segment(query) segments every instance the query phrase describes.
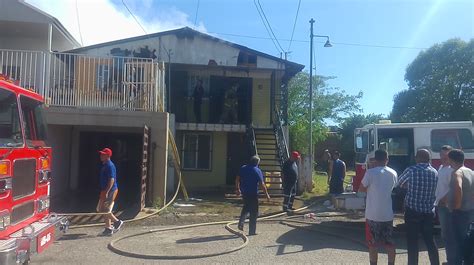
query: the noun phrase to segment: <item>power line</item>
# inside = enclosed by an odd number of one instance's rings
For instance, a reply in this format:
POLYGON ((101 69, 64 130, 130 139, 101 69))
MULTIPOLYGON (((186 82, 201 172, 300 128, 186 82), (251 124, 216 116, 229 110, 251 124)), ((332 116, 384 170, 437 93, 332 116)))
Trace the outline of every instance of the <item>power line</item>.
POLYGON ((200 0, 197 0, 197 6, 195 14, 194 27, 196 27, 198 15, 199 8, 200 4, 200 0))
POLYGON ((276 36, 273 31, 269 22, 265 14, 263 7, 261 5, 259 0, 257 0, 257 2, 262 12, 264 18, 267 23, 270 30, 275 40, 282 52, 285 52, 281 45, 280 44, 276 36))
POLYGON ((269 30, 267 24, 266 24, 259 8, 256 2, 256 0, 254 0, 254 4, 258 12, 264 26, 267 32, 270 37, 269 39, 272 41, 276 49, 280 54, 281 52, 281 51, 278 47, 269 30))
POLYGON ((75 1, 76 12, 76 16, 78 27, 79 33, 81 44, 82 47, 83 45, 83 40, 81 28, 80 23, 78 8, 78 0, 75 1))
MULTIPOLYGON (((402 49, 407 49, 420 50, 429 49, 425 47, 421 47, 399 46, 383 45, 371 44, 357 43, 339 42, 335 42, 331 41, 332 44, 335 44, 343 46, 369 47, 372 48, 379 48, 402 49)), ((255 39, 269 40, 273 40, 273 38, 258 36, 251 35, 237 34, 231 33, 213 32, 209 32, 207 33, 220 35, 246 38, 255 39)), ((307 43, 309 43, 309 40, 303 40, 293 39, 292 42, 307 43)), ((292 41, 289 39, 281 39, 280 37, 279 41, 288 42, 292 41)), ((324 42, 314 42, 317 43, 326 43, 324 42)))
MULTIPOLYGON (((125 0, 122 0, 122 2, 125 7, 136 22, 144 32, 147 36, 148 35, 147 31, 144 28, 139 21, 132 12, 129 8, 124 1, 125 0)), ((170 61, 171 54, 171 50, 168 50, 162 42, 160 40, 160 45, 159 45, 164 51, 168 56, 168 57, 170 61)))
POLYGON ((295 29, 298 17, 301 3, 301 0, 299 0, 296 14, 293 27, 291 37, 287 51, 288 50, 289 52, 292 44, 292 42, 294 35, 295 29))
POLYGON ((127 5, 124 1, 125 0, 122 0, 122 2, 123 4, 130 14, 134 19, 136 22, 138 24, 145 34, 149 34, 147 32, 135 16, 131 11, 127 5))

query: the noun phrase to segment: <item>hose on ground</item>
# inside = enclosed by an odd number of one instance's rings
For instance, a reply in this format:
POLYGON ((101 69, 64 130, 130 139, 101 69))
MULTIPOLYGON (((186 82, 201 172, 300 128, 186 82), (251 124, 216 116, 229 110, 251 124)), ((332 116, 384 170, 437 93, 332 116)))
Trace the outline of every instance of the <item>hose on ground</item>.
MULTIPOLYGON (((184 259, 194 259, 218 256, 238 251, 246 247, 249 241, 248 237, 243 233, 231 227, 239 222, 235 220, 230 221, 221 221, 196 224, 180 226, 168 228, 160 228, 138 233, 120 237, 111 241, 108 245, 108 249, 115 253, 123 256, 144 259, 156 259, 154 260, 163 259, 173 260, 184 259), (239 237, 243 240, 242 244, 234 248, 218 252, 192 255, 179 255, 181 256, 171 255, 143 254, 125 250, 118 247, 116 243, 132 238, 152 233, 193 228, 205 226, 217 225, 221 225, 225 223, 225 229, 231 233, 239 237)), ((280 212, 267 216, 258 218, 257 221, 261 222, 264 221, 279 221, 272 219, 286 215, 286 212, 280 212)), ((310 208, 314 204, 321 200, 318 200, 310 205, 297 209, 293 212, 297 213, 310 208)))

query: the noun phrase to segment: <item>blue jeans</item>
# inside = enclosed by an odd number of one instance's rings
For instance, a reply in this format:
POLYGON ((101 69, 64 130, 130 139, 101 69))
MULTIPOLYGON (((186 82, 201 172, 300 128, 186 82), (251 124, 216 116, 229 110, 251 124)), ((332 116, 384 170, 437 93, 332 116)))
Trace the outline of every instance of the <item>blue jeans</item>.
POLYGON ((460 265, 463 263, 464 250, 467 248, 466 243, 466 238, 470 223, 474 221, 474 210, 466 211, 454 210, 451 214, 452 218, 451 219, 451 225, 453 233, 453 243, 452 245, 455 250, 453 262, 448 264, 460 265))
POLYGON ((437 209, 440 223, 441 227, 441 232, 442 238, 444 242, 448 264, 456 264, 457 248, 452 223, 452 214, 448 208, 444 206, 438 206, 437 209))

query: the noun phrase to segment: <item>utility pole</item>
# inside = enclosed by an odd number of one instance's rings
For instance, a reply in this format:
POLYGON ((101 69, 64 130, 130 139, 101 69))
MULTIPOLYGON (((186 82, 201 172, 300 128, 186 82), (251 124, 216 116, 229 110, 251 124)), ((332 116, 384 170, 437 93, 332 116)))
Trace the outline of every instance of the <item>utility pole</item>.
POLYGON ((170 114, 171 112, 171 55, 172 51, 170 48, 167 52, 168 58, 168 93, 168 107, 167 109, 170 114))
POLYGON ((312 115, 313 107, 313 84, 312 80, 313 76, 312 77, 313 63, 313 36, 314 38, 313 31, 313 25, 315 21, 312 17, 310 21, 309 20, 310 26, 310 66, 309 87, 309 155, 311 178, 313 174, 313 143, 312 139, 313 127, 313 119, 312 115))

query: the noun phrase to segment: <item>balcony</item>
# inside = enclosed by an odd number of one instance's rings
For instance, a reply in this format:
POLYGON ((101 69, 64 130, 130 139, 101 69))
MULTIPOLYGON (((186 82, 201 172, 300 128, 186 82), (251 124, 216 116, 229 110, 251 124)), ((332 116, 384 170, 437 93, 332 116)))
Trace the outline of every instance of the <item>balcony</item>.
POLYGON ((51 106, 77 108, 126 110, 133 111, 149 111, 153 112, 164 111, 165 73, 164 64, 151 59, 124 57, 96 57, 87 55, 66 53, 49 53, 30 51, 0 50, 0 69, 2 74, 8 76, 21 86, 35 91, 44 96, 46 103, 51 106))

